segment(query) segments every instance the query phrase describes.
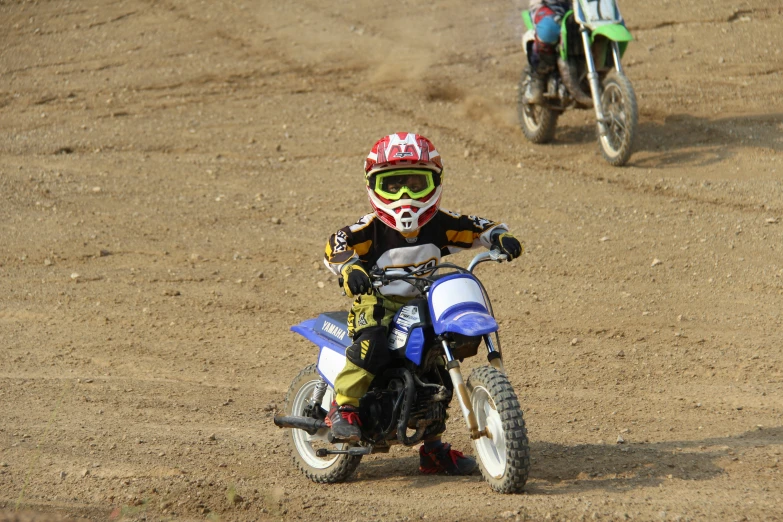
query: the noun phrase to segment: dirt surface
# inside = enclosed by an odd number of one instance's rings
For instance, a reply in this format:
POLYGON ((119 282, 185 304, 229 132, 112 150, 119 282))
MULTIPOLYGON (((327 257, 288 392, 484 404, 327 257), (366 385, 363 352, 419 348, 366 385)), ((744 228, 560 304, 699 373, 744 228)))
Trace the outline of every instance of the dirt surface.
MULTIPOLYGON (((780 520, 783 516, 781 453, 783 446, 783 188, 782 7, 770 1, 627 0, 620 5, 635 38, 624 59, 640 103, 637 149, 626 169, 609 168, 597 151, 592 112, 571 112, 561 118, 555 143, 541 147, 527 143, 516 123, 516 84, 525 60, 520 45, 522 1, 334 2, 67 0, 27 2, 0 1, 0 430, 0 519, 5 520, 279 520, 780 520), (315 348, 287 328, 320 312, 350 306, 320 262, 327 235, 369 211, 360 166, 374 140, 402 129, 420 132, 434 140, 446 163, 444 207, 503 220, 526 242, 527 252, 518 262, 479 268, 502 326, 507 371, 524 407, 534 460, 525 495, 494 495, 480 477, 419 476, 416 450, 396 447, 387 455, 367 456, 350 482, 335 486, 314 485, 296 471, 272 417, 297 371, 315 360, 315 348)), ((446 435, 455 446, 473 453, 458 409, 446 435)), ((482 360, 466 360, 466 373, 482 360)))

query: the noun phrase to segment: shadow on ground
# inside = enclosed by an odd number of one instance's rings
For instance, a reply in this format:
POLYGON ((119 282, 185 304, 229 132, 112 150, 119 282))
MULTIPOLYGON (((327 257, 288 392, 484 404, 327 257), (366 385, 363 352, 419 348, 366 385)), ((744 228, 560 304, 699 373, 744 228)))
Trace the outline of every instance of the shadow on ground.
MULTIPOLYGON (((668 480, 709 480, 725 472, 718 461, 741 456, 746 449, 783 444, 783 426, 743 433, 733 437, 637 444, 585 444, 572 446, 542 442, 531 443, 532 466, 526 490, 527 494, 556 495, 565 494, 569 495, 590 490, 604 490, 621 491, 654 486, 668 480)), ((407 487, 421 488, 456 482, 483 482, 479 472, 469 477, 457 477, 422 475, 417 473, 418 457, 414 456, 392 459, 385 456, 362 462, 351 482, 395 480, 407 487)))
POLYGON ((656 486, 663 481, 676 479, 683 480, 709 480, 725 472, 718 461, 739 456, 748 448, 781 445, 783 427, 741 433, 737 436, 687 441, 677 441, 641 444, 591 445, 566 446, 557 444, 541 443, 533 444, 531 450, 536 459, 531 471, 531 480, 527 489, 529 493, 552 494, 568 494, 597 489, 626 490, 643 487, 656 486))
MULTIPOLYGON (((701 167, 719 163, 736 156, 738 149, 749 147, 771 150, 777 152, 783 151, 783 113, 720 118, 712 119, 681 114, 667 116, 662 123, 647 120, 641 115, 634 148, 634 153, 647 152, 643 157, 632 156, 629 165, 644 168, 665 168, 673 166, 684 166, 701 167)), ((561 144, 587 144, 596 142, 594 125, 563 126, 558 129, 553 146, 561 144)))

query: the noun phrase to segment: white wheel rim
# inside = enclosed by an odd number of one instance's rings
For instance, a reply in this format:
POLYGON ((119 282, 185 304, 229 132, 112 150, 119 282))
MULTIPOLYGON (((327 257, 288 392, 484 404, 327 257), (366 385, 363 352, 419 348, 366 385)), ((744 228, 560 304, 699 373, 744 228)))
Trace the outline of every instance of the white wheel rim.
MULTIPOLYGON (((314 441, 322 441, 327 442, 326 436, 328 429, 319 430, 316 434, 312 435, 303 430, 297 429, 291 429, 291 434, 296 450, 306 464, 317 469, 325 469, 331 466, 340 456, 336 455, 331 458, 321 458, 316 455, 316 450, 311 443, 314 441)), ((304 409, 312 395, 316 385, 320 381, 316 379, 306 383, 300 389, 294 398, 290 414, 293 416, 302 416, 304 409)), ((321 407, 328 411, 333 397, 333 389, 327 388, 321 403, 321 407)), ((342 444, 334 446, 341 449, 342 444)))
POLYGON ((494 478, 500 478, 505 474, 507 464, 505 435, 502 424, 502 420, 490 395, 486 388, 477 385, 471 396, 471 404, 477 419, 479 431, 486 428, 491 437, 484 436, 474 441, 478 456, 487 472, 494 478))

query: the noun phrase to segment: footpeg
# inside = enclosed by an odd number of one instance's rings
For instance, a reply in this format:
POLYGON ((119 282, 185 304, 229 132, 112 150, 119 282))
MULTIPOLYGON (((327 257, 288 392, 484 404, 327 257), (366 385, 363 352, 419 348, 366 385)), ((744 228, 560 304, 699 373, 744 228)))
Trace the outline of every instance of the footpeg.
POLYGON ((352 456, 361 456, 370 454, 372 451, 372 446, 359 446, 341 450, 333 450, 321 448, 316 451, 316 454, 320 459, 329 455, 342 454, 346 454, 352 456))

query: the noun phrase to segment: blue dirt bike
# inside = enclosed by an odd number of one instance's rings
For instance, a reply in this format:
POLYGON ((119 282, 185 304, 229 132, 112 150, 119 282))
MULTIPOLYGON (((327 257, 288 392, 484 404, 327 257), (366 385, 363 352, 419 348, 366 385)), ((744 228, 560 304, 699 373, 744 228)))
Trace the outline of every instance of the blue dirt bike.
POLYGON ((286 397, 284 415, 273 418, 277 427, 291 428, 289 440, 295 465, 313 482, 332 483, 344 481, 354 472, 365 454, 388 451, 393 444, 416 445, 427 437, 444 432, 448 406, 455 393, 468 427, 482 475, 494 490, 503 493, 521 492, 528 477, 530 461, 526 427, 517 397, 504 371, 497 333, 498 328, 485 288, 473 274, 474 267, 483 261, 502 261, 507 257, 494 249, 475 255, 467 269, 448 263, 408 271, 393 269, 371 271, 370 276, 375 289, 401 280, 415 287, 419 296, 411 300, 397 312, 389 329, 388 345, 393 361, 376 376, 359 406, 362 434, 360 443, 351 443, 335 438, 324 421, 334 394, 333 383, 346 361, 345 352, 351 341, 347 328, 347 312, 328 312, 290 328, 319 346, 318 362, 304 367, 291 383, 286 397), (483 340, 489 364, 476 368, 465 384, 460 369, 460 361, 477 354, 483 340))

